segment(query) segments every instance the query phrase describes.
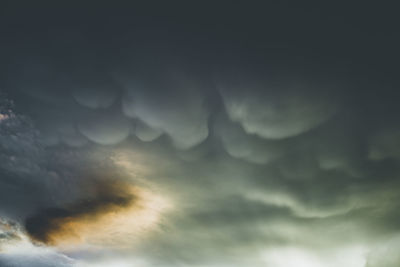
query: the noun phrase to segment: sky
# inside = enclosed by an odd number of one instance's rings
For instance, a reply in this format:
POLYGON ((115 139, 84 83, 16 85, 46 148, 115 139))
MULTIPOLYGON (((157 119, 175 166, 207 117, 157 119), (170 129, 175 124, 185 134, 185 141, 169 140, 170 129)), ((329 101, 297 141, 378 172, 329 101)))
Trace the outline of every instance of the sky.
POLYGON ((228 1, 121 3, 35 3, 3 1, 0 10, 0 267, 283 267, 400 267, 400 122, 399 38, 397 32, 398 19, 395 8, 383 5, 323 3, 307 5, 288 1, 261 1, 234 3, 228 1))

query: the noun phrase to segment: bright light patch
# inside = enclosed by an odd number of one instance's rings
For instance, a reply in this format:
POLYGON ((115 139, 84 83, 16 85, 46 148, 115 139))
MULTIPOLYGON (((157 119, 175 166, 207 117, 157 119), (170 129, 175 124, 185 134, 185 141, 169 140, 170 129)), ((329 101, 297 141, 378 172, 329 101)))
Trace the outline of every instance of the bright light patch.
POLYGON ((319 259, 313 254, 303 250, 296 248, 288 248, 278 249, 272 248, 267 251, 263 257, 268 266, 275 267, 323 267, 323 266, 319 259))
POLYGON ((8 119, 9 117, 9 115, 0 113, 0 122, 8 119))
POLYGON ((354 267, 365 267, 366 259, 366 249, 358 246, 349 247, 338 249, 332 249, 328 251, 312 251, 307 249, 292 247, 270 248, 265 251, 261 256, 267 267, 335 267, 339 266, 354 267))
POLYGON ((76 264, 76 267, 134 267, 142 267, 149 266, 145 261, 141 260, 137 260, 129 259, 125 260, 117 259, 106 259, 108 260, 103 260, 99 262, 92 262, 94 263, 86 262, 80 262, 76 264))

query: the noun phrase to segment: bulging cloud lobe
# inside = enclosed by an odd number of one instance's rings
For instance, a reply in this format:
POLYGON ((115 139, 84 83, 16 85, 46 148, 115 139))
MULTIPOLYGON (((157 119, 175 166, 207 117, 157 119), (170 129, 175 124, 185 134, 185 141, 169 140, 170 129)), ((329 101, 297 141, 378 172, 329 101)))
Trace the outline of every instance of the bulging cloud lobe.
POLYGON ((225 108, 230 119, 241 124, 246 132, 250 134, 255 134, 263 138, 270 139, 282 139, 299 135, 308 131, 316 127, 331 117, 334 113, 336 108, 330 97, 325 94, 325 88, 307 88, 307 86, 318 86, 316 85, 301 85, 301 82, 290 82, 286 81, 270 82, 266 78, 245 82, 246 78, 242 81, 236 79, 236 82, 220 82, 219 88, 225 108))

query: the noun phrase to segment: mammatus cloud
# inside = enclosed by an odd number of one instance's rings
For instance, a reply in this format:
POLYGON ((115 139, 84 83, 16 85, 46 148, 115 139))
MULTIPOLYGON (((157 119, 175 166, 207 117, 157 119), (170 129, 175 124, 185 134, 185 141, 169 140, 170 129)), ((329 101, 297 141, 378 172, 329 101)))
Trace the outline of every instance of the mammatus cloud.
POLYGON ((281 13, 272 8, 213 3, 212 9, 204 4, 174 7, 169 2, 157 10, 150 6, 149 18, 138 8, 118 8, 113 4, 80 5, 71 9, 57 5, 60 12, 37 5, 14 8, 8 3, 0 16, 2 31, 0 74, 0 89, 6 92, 0 98, 0 266, 155 267, 244 267, 398 267, 399 233, 400 169, 399 98, 397 29, 390 33, 390 25, 396 25, 386 10, 380 17, 377 4, 368 12, 360 12, 360 6, 332 7, 321 10, 316 6, 286 5, 281 13), (347 21, 340 12, 349 13, 347 21))
POLYGON ((90 140, 96 143, 103 145, 110 145, 119 143, 126 139, 130 135, 133 124, 130 120, 117 113, 111 113, 102 112, 98 113, 91 113, 89 114, 79 122, 77 127, 81 134, 88 138, 90 140))
POLYGON ((263 139, 256 135, 252 134, 247 134, 240 124, 231 121, 225 116, 220 114, 215 123, 215 127, 217 135, 220 136, 222 143, 228 154, 233 157, 245 160, 254 163, 263 164, 268 163, 281 157, 285 150, 285 146, 284 142, 277 142, 263 139))
POLYGON ((250 134, 254 134, 267 139, 282 139, 295 136, 308 131, 316 127, 331 117, 334 113, 336 108, 331 98, 326 93, 326 88, 307 88, 307 86, 319 86, 307 84, 302 85, 302 81, 296 81, 289 82, 285 81, 275 82, 270 81, 266 78, 263 80, 247 82, 237 80, 236 82, 220 83, 219 88, 225 108, 230 119, 241 124, 246 132, 250 134))
POLYGON ((118 84, 111 79, 107 79, 106 77, 92 77, 96 82, 90 81, 85 83, 77 84, 77 88, 72 91, 72 95, 77 102, 81 105, 88 108, 95 109, 104 109, 108 108, 116 102, 119 88, 118 84), (95 80, 101 78, 97 81, 95 80))
POLYGON ((155 78, 160 80, 150 80, 140 81, 131 80, 123 81, 125 94, 122 103, 122 108, 125 115, 129 117, 136 118, 142 121, 145 125, 140 123, 137 134, 140 139, 154 139, 162 132, 168 135, 176 147, 180 149, 187 149, 199 144, 207 138, 208 134, 208 120, 209 112, 206 107, 205 98, 201 90, 203 85, 191 80, 184 76, 171 73, 169 75, 165 74, 155 78), (142 127, 149 127, 153 129, 151 133, 142 127))
POLYGON ((143 122, 139 120, 137 120, 135 126, 135 134, 141 141, 148 142, 152 141, 156 139, 162 135, 162 130, 155 129, 150 127, 143 122))
MULTIPOLYGON (((393 127, 378 127, 371 123, 369 132, 359 131, 358 118, 345 109, 296 132, 279 123, 286 118, 278 118, 275 132, 290 134, 286 136, 266 136, 260 129, 250 132, 247 123, 274 126, 269 120, 264 121, 256 111, 250 113, 261 118, 232 118, 232 110, 223 103, 213 114, 204 105, 204 94, 193 89, 187 94, 180 90, 163 93, 124 90, 122 103, 100 108, 84 107, 78 108, 70 116, 60 115, 58 121, 45 114, 33 119, 15 113, 11 104, 4 103, 1 117, 3 156, 1 167, 6 176, 1 177, 6 189, 2 195, 5 203, 16 203, 12 207, 5 204, 2 208, 3 216, 13 218, 25 234, 26 241, 36 254, 21 257, 9 252, 3 254, 0 260, 8 264, 54 264, 94 266, 108 263, 126 265, 136 262, 144 266, 268 266, 274 267, 298 264, 320 267, 336 266, 367 267, 394 261, 378 248, 390 241, 380 241, 384 235, 397 233, 397 227, 391 222, 396 213, 398 194, 396 178, 398 173, 396 144, 398 137, 393 127), (100 259, 85 250, 87 246, 107 252, 100 259), (206 132, 190 133, 198 120, 206 132), (168 196, 173 196, 178 203, 170 214, 171 204, 168 196), (81 251, 65 252, 63 248, 79 247, 81 251), (48 132, 55 134, 54 142, 49 142, 48 132), (24 188, 31 193, 24 196, 18 192, 24 188), (134 251, 136 260, 131 257, 127 251, 134 251), (105 173, 110 179, 99 179, 105 173), (47 133, 42 126, 51 127, 47 133), (26 187, 27 180, 33 185, 26 187)), ((286 123, 309 116, 307 112, 297 114, 284 110, 299 109, 303 104, 313 110, 327 108, 323 99, 299 96, 302 100, 286 101, 286 97, 297 98, 296 92, 288 90, 277 97, 285 103, 277 106, 276 114, 288 114, 286 123)), ((258 102, 247 107, 262 109, 268 101, 268 92, 247 91, 239 93, 235 90, 223 92, 221 101, 241 102, 243 98, 258 102)))

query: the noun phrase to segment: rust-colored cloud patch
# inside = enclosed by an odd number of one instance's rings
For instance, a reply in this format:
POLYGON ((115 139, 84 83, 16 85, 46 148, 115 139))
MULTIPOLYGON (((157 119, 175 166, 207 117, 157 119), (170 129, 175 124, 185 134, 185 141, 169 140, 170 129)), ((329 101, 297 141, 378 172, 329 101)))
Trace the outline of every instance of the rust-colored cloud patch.
POLYGON ((126 182, 114 181, 112 182, 99 182, 94 188, 94 194, 90 197, 71 204, 65 207, 56 207, 44 209, 27 219, 25 223, 25 227, 32 240, 49 245, 73 245, 81 243, 95 245, 123 245, 127 243, 132 243, 132 237, 136 236, 156 223, 160 216, 161 210, 164 209, 166 202, 155 194, 147 190, 133 186, 126 182))

